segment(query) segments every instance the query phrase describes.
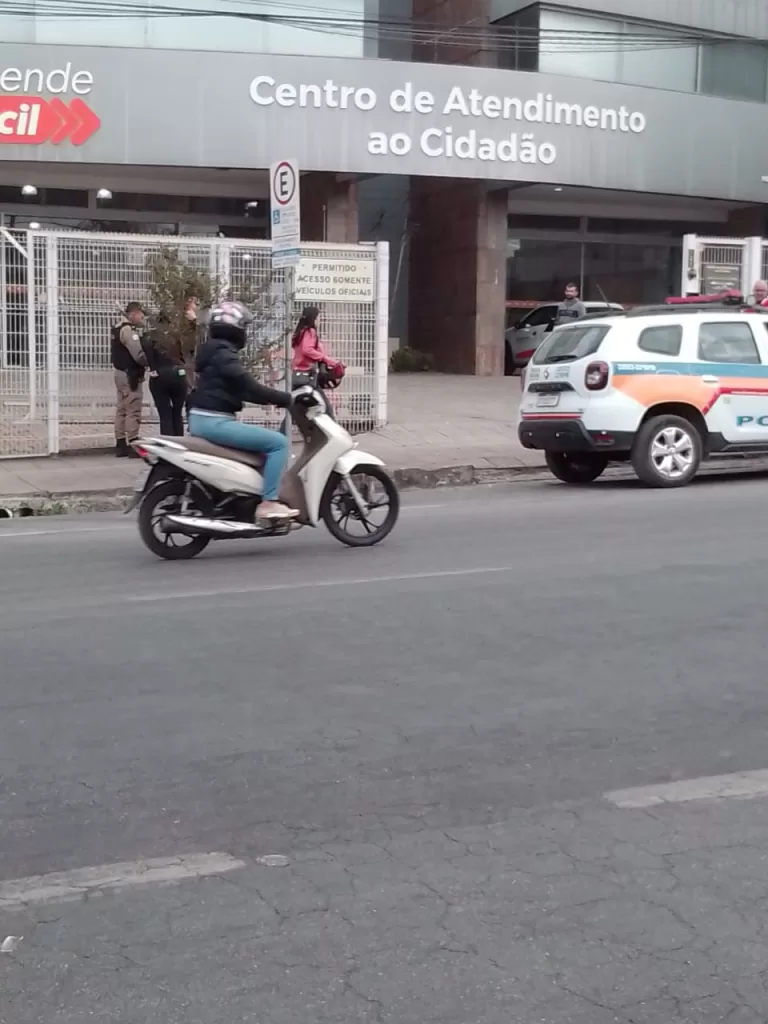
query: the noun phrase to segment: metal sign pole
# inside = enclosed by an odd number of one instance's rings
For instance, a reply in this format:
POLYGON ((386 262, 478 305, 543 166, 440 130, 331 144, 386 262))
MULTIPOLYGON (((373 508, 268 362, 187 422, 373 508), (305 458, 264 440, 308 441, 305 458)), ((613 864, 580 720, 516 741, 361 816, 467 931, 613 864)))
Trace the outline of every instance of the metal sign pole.
MULTIPOLYGON (((285 388, 288 394, 292 394, 292 320, 294 285, 294 267, 287 267, 284 272, 284 298, 285 320, 284 349, 285 373, 285 388)), ((292 418, 290 410, 286 410, 285 421, 285 434, 290 440, 292 427, 292 418)))
MULTIPOLYGON (((300 192, 300 172, 296 160, 280 160, 270 166, 270 217, 272 248, 272 270, 282 269, 284 276, 284 330, 285 391, 290 394, 292 390, 292 360, 291 327, 293 311, 294 281, 294 269, 300 260, 301 237, 300 192)), ((290 439, 292 420, 290 412, 286 411, 284 426, 286 434, 290 439)))

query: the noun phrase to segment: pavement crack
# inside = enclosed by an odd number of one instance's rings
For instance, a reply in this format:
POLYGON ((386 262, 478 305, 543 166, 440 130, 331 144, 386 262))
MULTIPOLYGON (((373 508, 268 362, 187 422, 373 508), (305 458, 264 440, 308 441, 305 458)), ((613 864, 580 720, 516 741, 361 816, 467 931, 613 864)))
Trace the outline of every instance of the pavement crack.
POLYGON ((556 986, 563 992, 572 997, 581 1000, 594 1008, 599 1009, 606 1010, 614 1014, 616 1020, 625 1020, 627 1024, 631 1024, 631 1018, 627 1016, 624 1010, 578 991, 571 989, 559 979, 556 976, 554 980, 556 986))

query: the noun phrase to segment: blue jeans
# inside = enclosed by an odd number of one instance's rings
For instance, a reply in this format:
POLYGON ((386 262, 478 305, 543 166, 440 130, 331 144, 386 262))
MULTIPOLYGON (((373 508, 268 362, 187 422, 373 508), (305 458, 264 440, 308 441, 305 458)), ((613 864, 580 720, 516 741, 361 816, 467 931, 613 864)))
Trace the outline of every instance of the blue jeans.
POLYGON ((225 415, 217 416, 202 414, 193 409, 189 413, 189 431, 192 435, 222 446, 265 454, 265 463, 263 471, 264 499, 270 501, 278 501, 278 490, 281 477, 289 458, 289 443, 284 434, 257 425, 244 423, 225 415))

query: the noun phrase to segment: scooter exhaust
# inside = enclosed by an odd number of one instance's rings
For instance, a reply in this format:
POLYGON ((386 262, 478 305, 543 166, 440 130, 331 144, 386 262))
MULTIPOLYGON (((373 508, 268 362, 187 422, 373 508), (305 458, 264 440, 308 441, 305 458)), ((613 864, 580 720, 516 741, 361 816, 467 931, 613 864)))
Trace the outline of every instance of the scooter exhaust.
POLYGON ((264 529, 252 523, 235 522, 222 520, 215 520, 202 517, 178 515, 166 515, 160 523, 168 532, 180 533, 186 536, 193 537, 202 535, 220 537, 243 538, 258 537, 264 534, 264 529))

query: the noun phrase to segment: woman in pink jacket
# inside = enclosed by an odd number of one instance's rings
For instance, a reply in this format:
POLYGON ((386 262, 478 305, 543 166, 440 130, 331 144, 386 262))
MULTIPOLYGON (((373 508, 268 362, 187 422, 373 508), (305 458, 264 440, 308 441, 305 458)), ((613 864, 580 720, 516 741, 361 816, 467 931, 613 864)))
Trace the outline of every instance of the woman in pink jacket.
MULTIPOLYGON (((320 314, 317 307, 307 306, 303 310, 292 338, 292 384, 294 389, 309 384, 320 389, 325 400, 327 413, 333 417, 334 410, 326 391, 337 386, 344 373, 343 364, 330 356, 319 341, 317 325, 320 314)), ((284 420, 283 429, 285 433, 285 424, 284 420)))
POLYGON ((319 340, 317 328, 317 323, 320 314, 317 307, 309 306, 304 308, 293 335, 292 342, 293 349, 292 368, 294 375, 303 375, 314 378, 321 364, 325 364, 329 370, 333 370, 339 365, 338 361, 333 359, 325 350, 319 340))

